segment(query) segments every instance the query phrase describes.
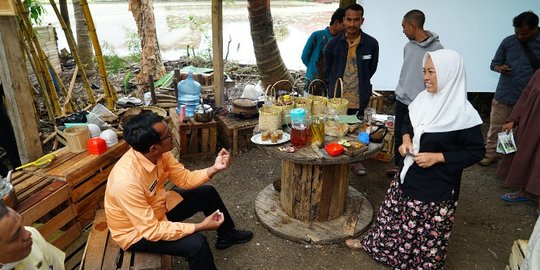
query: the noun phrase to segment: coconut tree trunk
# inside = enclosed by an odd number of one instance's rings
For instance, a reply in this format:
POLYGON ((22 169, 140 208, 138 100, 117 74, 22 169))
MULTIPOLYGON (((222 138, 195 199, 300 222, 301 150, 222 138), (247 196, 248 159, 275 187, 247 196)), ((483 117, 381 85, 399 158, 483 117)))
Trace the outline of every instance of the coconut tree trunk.
POLYGON ((59 0, 60 12, 62 16, 62 17, 69 29, 71 28, 69 17, 69 14, 67 4, 67 0, 59 0))
POLYGON ((251 33, 257 65, 260 71, 262 80, 265 85, 269 85, 281 80, 287 80, 292 81, 293 79, 282 59, 280 53, 274 34, 272 16, 270 10, 270 0, 248 0, 248 8, 251 33))
POLYGON ((350 5, 356 3, 356 0, 340 0, 340 5, 338 5, 342 8, 345 8, 350 5))
POLYGON ((165 69, 161 58, 156 31, 155 18, 154 16, 152 0, 129 0, 129 9, 132 13, 136 22, 139 35, 141 39, 141 55, 140 72, 136 78, 139 83, 142 83, 147 81, 149 75, 153 75, 153 78, 159 79, 164 75, 165 69))
POLYGON ((94 55, 91 38, 89 32, 85 17, 83 13, 81 5, 79 0, 72 0, 72 4, 74 9, 74 13, 76 29, 77 43, 77 51, 80 59, 82 63, 85 68, 85 72, 90 75, 95 73, 94 55))

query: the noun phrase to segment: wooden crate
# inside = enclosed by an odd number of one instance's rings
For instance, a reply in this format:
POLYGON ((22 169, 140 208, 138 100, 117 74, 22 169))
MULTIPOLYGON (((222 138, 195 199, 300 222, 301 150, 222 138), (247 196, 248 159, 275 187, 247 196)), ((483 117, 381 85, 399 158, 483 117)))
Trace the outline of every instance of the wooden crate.
POLYGON ((380 114, 383 113, 383 95, 375 91, 373 91, 369 102, 367 107, 375 108, 376 109, 376 113, 380 114))
POLYGON ((253 130, 258 123, 258 119, 257 117, 250 119, 241 119, 228 115, 223 116, 218 116, 218 131, 220 140, 227 148, 231 150, 233 154, 237 154, 240 150, 252 148, 255 145, 251 142, 251 138, 253 135, 253 130))
POLYGON ((77 220, 77 211, 70 198, 68 184, 62 181, 56 180, 50 177, 33 175, 25 172, 16 172, 12 178, 17 198, 19 202, 15 210, 21 214, 23 226, 35 226, 45 239, 60 249, 65 250, 81 233, 82 229, 80 224, 77 220))
POLYGON ((154 269, 171 269, 171 256, 167 255, 163 255, 124 251, 118 247, 110 235, 107 225, 106 218, 104 210, 97 210, 96 217, 91 229, 85 249, 80 268, 82 270, 107 269, 134 269, 132 270, 143 269, 147 270, 154 269))
POLYGON ((382 149, 378 152, 377 152, 373 158, 377 160, 386 161, 384 162, 389 162, 393 159, 394 155, 394 130, 390 128, 387 134, 384 139, 384 143, 382 149))
POLYGON ((178 114, 176 112, 176 108, 169 108, 169 114, 174 127, 173 133, 174 143, 180 150, 180 157, 184 158, 206 156, 215 154, 217 145, 217 123, 215 120, 205 123, 195 121, 191 118, 186 122, 180 123, 178 114))
POLYGON ((523 264, 525 256, 527 255, 528 249, 528 240, 523 240, 519 239, 519 240, 514 241, 512 247, 509 259, 509 264, 507 265, 505 269, 514 270, 518 270, 522 269, 523 264))
POLYGON ((124 140, 120 140, 119 143, 113 146, 104 153, 100 155, 91 155, 87 151, 80 153, 72 153, 66 148, 60 150, 55 161, 47 167, 43 168, 33 168, 25 169, 25 172, 38 176, 46 176, 55 179, 64 181, 68 184, 70 197, 77 210, 77 219, 83 227, 91 223, 94 218, 95 210, 103 206, 103 200, 107 178, 115 163, 129 148, 127 144, 124 140))

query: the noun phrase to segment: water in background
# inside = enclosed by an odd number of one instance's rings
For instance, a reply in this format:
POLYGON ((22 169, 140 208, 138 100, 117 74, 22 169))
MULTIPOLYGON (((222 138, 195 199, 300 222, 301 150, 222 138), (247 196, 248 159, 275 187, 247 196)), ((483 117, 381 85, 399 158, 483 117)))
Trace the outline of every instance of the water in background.
MULTIPOLYGON (((211 7, 209 2, 175 3, 154 3, 154 12, 156 20, 156 26, 162 58, 166 60, 173 60, 187 54, 187 47, 194 48, 196 55, 208 55, 211 47, 211 7)), ((289 69, 297 70, 305 68, 300 58, 305 43, 311 32, 326 27, 334 10, 338 7, 338 3, 328 4, 322 4, 291 1, 292 2, 277 2, 272 4, 271 9, 274 25, 274 30, 282 58, 289 69)), ((139 41, 133 36, 136 32, 136 25, 127 3, 90 3, 90 7, 102 49, 106 53, 113 51, 120 55, 130 54, 129 45, 139 41)), ((223 31, 224 57, 228 52, 228 60, 233 60, 245 64, 255 64, 255 58, 251 39, 247 5, 245 1, 237 1, 233 4, 223 4, 223 31)), ((58 46, 59 50, 63 48, 69 49, 64 34, 50 5, 45 5, 47 12, 43 20, 43 24, 51 24, 56 27, 58 35, 58 46)), ((71 26, 75 32, 72 4, 68 3, 71 26)))

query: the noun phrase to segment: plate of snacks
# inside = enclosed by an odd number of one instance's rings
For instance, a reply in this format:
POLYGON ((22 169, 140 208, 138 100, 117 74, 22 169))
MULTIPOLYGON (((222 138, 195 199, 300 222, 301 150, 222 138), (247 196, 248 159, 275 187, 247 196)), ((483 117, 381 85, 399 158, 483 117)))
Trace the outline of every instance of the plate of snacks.
POLYGON ((290 140, 290 134, 286 133, 281 130, 277 130, 272 132, 265 131, 261 133, 255 135, 251 137, 251 141, 256 144, 263 145, 275 145, 284 143, 290 140))

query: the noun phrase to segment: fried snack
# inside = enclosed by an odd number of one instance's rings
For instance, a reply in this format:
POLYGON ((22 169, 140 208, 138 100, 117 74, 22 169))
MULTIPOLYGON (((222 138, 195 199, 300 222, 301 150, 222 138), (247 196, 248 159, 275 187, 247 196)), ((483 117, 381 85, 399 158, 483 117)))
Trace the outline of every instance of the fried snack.
POLYGON ((277 143, 278 139, 279 141, 278 135, 276 131, 272 132, 270 136, 272 144, 273 143, 277 143))
POLYGON ((261 140, 263 141, 267 141, 271 139, 271 135, 270 132, 266 131, 262 132, 261 136, 261 140))
POLYGON ((278 136, 278 140, 281 140, 283 137, 283 131, 281 130, 277 130, 274 132, 276 132, 278 136))

